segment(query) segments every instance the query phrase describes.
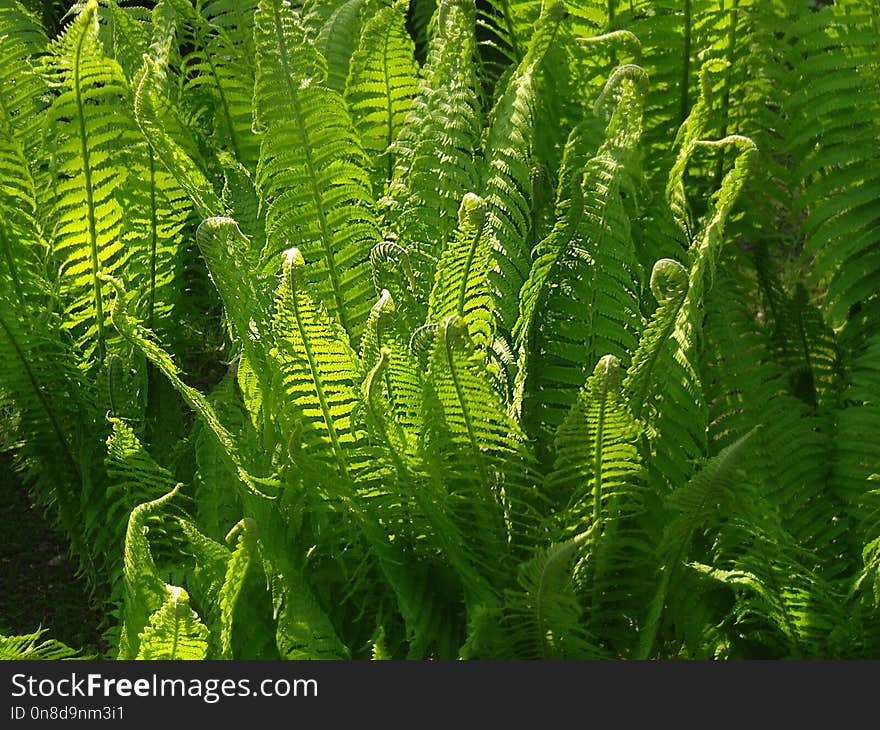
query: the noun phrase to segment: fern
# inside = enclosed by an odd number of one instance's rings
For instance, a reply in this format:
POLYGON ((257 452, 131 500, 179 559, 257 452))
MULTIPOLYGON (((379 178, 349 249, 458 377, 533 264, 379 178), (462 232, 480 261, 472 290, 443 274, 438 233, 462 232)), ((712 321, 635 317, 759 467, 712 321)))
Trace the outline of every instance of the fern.
MULTIPOLYGON (((124 659, 871 658, 880 648, 878 585, 878 345, 876 165, 877 12, 857 0, 652 3, 420 0, 409 5, 383 0, 174 0, 145 4, 87 1, 74 4, 57 34, 16 1, 0 7, 0 435, 32 499, 58 520, 87 578, 112 653, 124 659)), ((0 639, 0 654, 54 657, 77 655, 37 633, 0 639)), ((57 4, 41 13, 48 24, 60 23, 57 4)))
POLYGON ((40 629, 30 634, 7 636, 0 635, 0 661, 33 661, 37 660, 52 661, 90 658, 85 656, 80 656, 78 651, 56 640, 44 638, 47 629, 40 629))
POLYGON ((530 180, 536 99, 536 77, 544 57, 553 42, 564 12, 561 4, 549 5, 538 20, 525 57, 511 76, 490 115, 491 120, 485 142, 484 163, 480 171, 488 212, 494 252, 493 287, 499 330, 509 339, 519 312, 514 304, 530 268, 532 223, 531 219, 530 180))
POLYGON ((643 632, 639 637, 635 657, 644 659, 650 656, 671 581, 687 554, 695 532, 712 524, 732 504, 736 504, 738 496, 733 490, 736 484, 739 463, 758 430, 753 429, 707 462, 703 468, 686 484, 670 494, 667 500, 668 507, 674 510, 672 520, 666 525, 658 551, 661 565, 657 589, 649 604, 643 632))
POLYGON ((104 56, 99 37, 97 2, 89 2, 53 46, 47 72, 58 93, 48 113, 58 151, 53 202, 53 251, 62 268, 66 306, 65 328, 73 331, 86 359, 95 353, 100 362, 107 352, 107 296, 98 273, 121 273, 134 252, 121 246, 124 207, 116 192, 126 188, 130 163, 116 153, 119 144, 133 146, 137 140, 133 121, 119 101, 129 94, 124 75, 116 62, 104 56))
POLYGON ((447 245, 438 263, 438 269, 428 306, 427 320, 436 324, 452 314, 462 318, 467 324, 471 336, 478 348, 486 348, 493 338, 492 324, 493 304, 488 278, 491 262, 488 214, 483 201, 476 195, 469 193, 464 196, 459 211, 459 225, 454 237, 447 245))
POLYGON ((371 156, 374 170, 374 188, 379 189, 390 181, 395 162, 390 149, 402 127, 417 91, 418 67, 415 60, 413 41, 406 32, 404 12, 399 4, 393 4, 382 8, 366 22, 356 50, 352 56, 345 88, 345 96, 365 151, 371 156))
POLYGON ((188 596, 182 588, 170 586, 167 589, 167 597, 160 608, 150 618, 150 623, 139 636, 139 650, 136 658, 142 660, 199 660, 205 658, 207 651, 207 630, 189 606, 188 596))
POLYGON ((309 263, 309 279, 328 310, 355 339, 359 336, 372 300, 368 263, 369 252, 378 235, 371 203, 370 188, 363 151, 357 141, 342 97, 321 85, 326 75, 324 58, 304 42, 303 31, 287 3, 279 2, 262 2, 255 21, 258 68, 255 89, 259 102, 255 121, 264 130, 256 181, 266 204, 267 260, 275 261, 275 256, 291 246, 287 232, 294 224, 298 230, 296 243, 309 263))
POLYGON ((510 591, 507 595, 506 617, 516 626, 510 638, 513 655, 523 658, 557 659, 572 658, 603 658, 603 653, 585 633, 581 621, 581 609, 574 590, 570 568, 576 554, 590 539, 592 529, 566 541, 535 552, 534 556, 520 567, 518 573, 519 591, 510 591))
POLYGON ((392 149, 395 159, 395 168, 388 192, 386 217, 408 254, 415 279, 416 296, 424 303, 432 287, 436 261, 455 228, 457 211, 463 193, 477 189, 477 173, 473 157, 479 138, 479 107, 472 61, 474 50, 474 9, 472 3, 449 0, 440 4, 436 20, 437 29, 431 41, 418 92, 392 149))
MULTIPOLYGON (((181 485, 177 484, 170 492, 155 499, 137 506, 131 513, 126 531, 124 556, 125 603, 122 630, 119 642, 119 659, 135 659, 140 653, 141 634, 150 623, 152 614, 157 613, 172 596, 165 584, 159 577, 146 534, 146 522, 152 514, 164 508, 167 503, 176 496, 181 485)), ((174 609, 174 603, 170 603, 169 608, 174 609)))
POLYGON ((551 432, 563 419, 588 371, 603 353, 627 359, 639 327, 637 294, 640 275, 629 231, 629 216, 624 198, 634 195, 628 180, 634 161, 634 147, 638 144, 641 88, 645 77, 640 68, 622 68, 609 83, 609 93, 621 83, 621 96, 608 123, 606 141, 580 171, 576 168, 569 189, 562 188, 562 195, 571 195, 570 203, 561 198, 562 214, 556 228, 535 250, 536 262, 521 293, 521 313, 516 335, 519 342, 523 417, 532 434, 551 432), (571 323, 565 335, 557 320, 571 323))

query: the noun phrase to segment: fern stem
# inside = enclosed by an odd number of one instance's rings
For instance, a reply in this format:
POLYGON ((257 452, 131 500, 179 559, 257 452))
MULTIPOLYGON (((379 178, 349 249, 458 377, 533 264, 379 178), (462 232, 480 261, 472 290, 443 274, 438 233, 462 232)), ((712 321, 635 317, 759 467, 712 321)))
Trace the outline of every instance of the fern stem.
POLYGON ((147 322, 148 329, 153 329, 153 322, 155 306, 156 273, 157 265, 158 223, 156 205, 155 156, 151 147, 148 154, 149 164, 150 212, 150 271, 148 301, 147 322))
POLYGON ((88 32, 84 29, 77 41, 73 67, 74 73, 74 88, 79 126, 82 168, 85 180, 85 188, 90 251, 90 257, 92 284, 95 301, 98 340, 97 345, 99 360, 103 361, 105 353, 104 317, 101 282, 99 276, 100 264, 99 260, 93 184, 84 108, 80 77, 82 48, 88 32))
MULTIPOLYGON (((720 138, 726 137, 728 133, 730 110, 731 86, 737 39, 738 13, 739 0, 733 0, 730 10, 730 25, 728 32, 726 59, 728 63, 724 92, 721 101, 721 109, 720 138)), ((723 178, 724 166, 724 150, 722 149, 719 153, 715 174, 715 187, 719 187, 723 178)))
POLYGON ((463 318, 465 317, 465 304, 470 273, 474 261, 481 237, 485 228, 487 218, 484 215, 482 222, 476 229, 470 245, 464 269, 462 273, 458 294, 456 308, 456 313, 463 318))
POLYGON ((687 119, 689 111, 689 92, 690 70, 690 63, 692 39, 692 7, 691 0, 685 0, 684 5, 684 29, 683 52, 683 62, 681 84, 681 99, 679 123, 682 124, 687 119))
POLYGON ((385 85, 385 93, 384 97, 386 104, 387 120, 386 147, 386 185, 392 181, 393 173, 393 157, 390 148, 394 140, 393 115, 393 102, 391 80, 387 61, 388 55, 388 49, 390 42, 390 33, 385 33, 384 38, 385 46, 383 56, 385 63, 383 63, 383 74, 385 85))

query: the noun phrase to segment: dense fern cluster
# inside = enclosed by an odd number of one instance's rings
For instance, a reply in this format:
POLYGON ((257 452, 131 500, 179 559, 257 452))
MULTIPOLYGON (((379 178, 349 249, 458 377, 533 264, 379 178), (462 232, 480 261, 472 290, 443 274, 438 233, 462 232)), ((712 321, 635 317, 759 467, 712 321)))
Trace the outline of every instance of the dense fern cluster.
MULTIPOLYGON (((880 655, 880 514, 874 482, 880 469, 880 315, 879 12, 872 2, 788 0, 569 0, 411 0, 166 0, 150 3, 87 0, 72 7, 55 39, 22 2, 0 5, 0 425, 34 494, 57 516, 107 618, 110 656, 122 658, 854 658, 880 655)), ((70 652, 35 635, 0 639, 0 654, 62 656, 70 652)))

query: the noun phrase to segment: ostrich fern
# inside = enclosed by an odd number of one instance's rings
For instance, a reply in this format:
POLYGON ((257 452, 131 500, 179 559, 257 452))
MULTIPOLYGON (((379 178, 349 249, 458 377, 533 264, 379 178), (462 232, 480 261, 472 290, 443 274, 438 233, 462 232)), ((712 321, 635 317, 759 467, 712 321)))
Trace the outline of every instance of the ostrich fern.
MULTIPOLYGON (((151 10, 111 0, 77 2, 55 40, 19 1, 0 7, 0 425, 32 493, 57 519, 107 615, 108 656, 124 659, 876 657, 880 651, 877 474, 880 470, 878 267, 876 10, 860 2, 661 0, 652 3, 356 0, 159 1, 151 10)), ((67 659, 77 653, 37 633, 0 638, 0 655, 67 659)))

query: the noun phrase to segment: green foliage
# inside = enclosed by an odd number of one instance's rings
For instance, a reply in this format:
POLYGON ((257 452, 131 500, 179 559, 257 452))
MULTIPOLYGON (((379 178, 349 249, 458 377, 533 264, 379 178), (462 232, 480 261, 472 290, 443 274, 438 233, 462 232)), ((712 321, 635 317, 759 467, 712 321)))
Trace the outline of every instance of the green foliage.
MULTIPOLYGON (((875 482, 880 471, 880 368, 877 170, 877 13, 867 4, 696 0, 643 3, 438 0, 161 1, 152 8, 92 0, 74 4, 58 30, 15 1, 0 8, 0 427, 32 496, 58 520, 107 620, 108 655, 122 659, 875 658, 880 650, 880 506, 875 482)), ((0 656, 67 659, 77 653, 36 634, 0 638, 0 656)))
POLYGON ((0 635, 0 661, 25 661, 42 660, 51 661, 77 659, 84 659, 89 657, 78 656, 77 651, 56 640, 43 638, 46 633, 46 629, 40 629, 30 634, 11 636, 0 635))

